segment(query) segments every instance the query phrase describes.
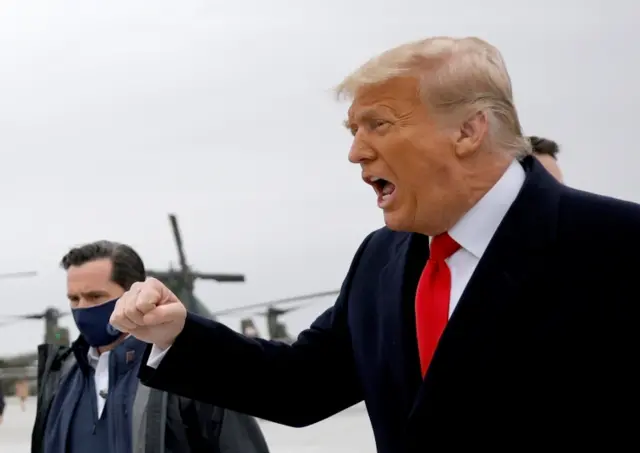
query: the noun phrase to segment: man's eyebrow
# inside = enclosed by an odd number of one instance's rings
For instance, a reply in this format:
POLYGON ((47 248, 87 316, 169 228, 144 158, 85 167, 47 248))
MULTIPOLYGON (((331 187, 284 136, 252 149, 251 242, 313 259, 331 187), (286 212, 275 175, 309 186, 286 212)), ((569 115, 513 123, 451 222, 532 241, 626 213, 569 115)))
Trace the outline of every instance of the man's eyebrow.
POLYGON ((81 296, 85 296, 85 297, 89 296, 98 297, 103 296, 108 294, 106 291, 102 290, 93 290, 89 291, 85 291, 77 293, 68 293, 67 296, 68 299, 77 298, 81 296))
POLYGON ((107 294, 108 293, 104 290, 89 290, 91 291, 82 292, 81 294, 85 296, 102 296, 107 294))
POLYGON ((345 124, 349 129, 352 122, 357 122, 370 121, 380 115, 379 111, 373 108, 369 108, 359 112, 355 115, 349 117, 349 119, 345 120, 345 124))

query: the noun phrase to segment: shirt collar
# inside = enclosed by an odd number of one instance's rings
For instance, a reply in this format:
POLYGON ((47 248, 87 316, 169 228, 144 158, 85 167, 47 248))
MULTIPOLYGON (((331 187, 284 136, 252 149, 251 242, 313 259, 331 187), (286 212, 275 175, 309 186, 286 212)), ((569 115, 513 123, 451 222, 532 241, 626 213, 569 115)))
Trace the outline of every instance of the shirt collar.
MULTIPOLYGON (((101 354, 98 352, 97 348, 93 347, 89 347, 87 354, 87 358, 89 365, 95 369, 99 361, 101 354)), ((130 335, 127 335, 123 341, 120 344, 124 343, 129 337, 130 339, 130 335)), ((102 355, 107 354, 108 354, 112 351, 105 351, 102 355)))
MULTIPOLYGON (((99 361, 100 355, 95 347, 90 347, 87 354, 87 357, 89 365, 95 369, 99 361)), ((109 351, 106 352, 102 354, 108 354, 109 351)))
POLYGON ((462 247, 479 259, 483 254, 503 219, 516 198, 525 180, 525 174, 524 170, 518 161, 514 160, 499 180, 449 231, 449 235, 462 247))

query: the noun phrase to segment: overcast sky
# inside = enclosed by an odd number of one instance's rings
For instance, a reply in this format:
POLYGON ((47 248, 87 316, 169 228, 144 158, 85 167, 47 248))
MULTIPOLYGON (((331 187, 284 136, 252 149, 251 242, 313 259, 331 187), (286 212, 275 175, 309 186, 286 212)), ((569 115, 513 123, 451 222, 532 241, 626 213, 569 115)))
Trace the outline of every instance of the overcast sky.
MULTIPOLYGON (((351 138, 341 125, 348 105, 335 102, 329 91, 344 75, 377 53, 404 42, 433 35, 480 36, 502 49, 513 80, 516 100, 525 132, 555 139, 563 146, 560 160, 569 185, 640 202, 639 160, 635 136, 638 124, 640 65, 640 7, 633 0, 503 0, 427 2, 415 0, 227 1, 195 0, 0 0, 0 130, 2 222, 0 273, 35 269, 40 276, 22 280, 0 280, 3 301, 0 315, 42 311, 47 305, 66 309, 64 272, 56 268, 60 258, 72 245, 103 238, 127 242, 137 248, 150 268, 163 268, 177 259, 166 214, 178 214, 189 262, 200 271, 246 272, 247 284, 198 283, 197 292, 211 310, 339 287, 352 256, 363 237, 383 223, 372 190, 360 181, 359 169, 346 161, 351 138)), ((42 339, 43 322, 27 321, 0 329, 0 354, 29 351, 42 339)), ((285 318, 295 330, 302 328, 330 302, 329 298, 285 318)), ((222 319, 237 328, 238 317, 222 319)))

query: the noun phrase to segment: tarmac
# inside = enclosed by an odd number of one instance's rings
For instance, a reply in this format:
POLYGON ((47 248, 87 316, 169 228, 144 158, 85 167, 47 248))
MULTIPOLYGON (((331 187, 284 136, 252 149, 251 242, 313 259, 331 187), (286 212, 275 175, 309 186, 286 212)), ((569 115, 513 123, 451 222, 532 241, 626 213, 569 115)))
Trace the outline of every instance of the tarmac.
MULTIPOLYGON (((263 421, 259 421, 270 448, 271 453, 376 453, 375 443, 366 410, 363 405, 357 405, 331 418, 306 428, 292 428, 263 421)), ((3 422, 0 426, 0 453, 30 453, 30 438, 35 414, 36 402, 35 398, 29 398, 25 412, 21 410, 18 400, 14 398, 8 398, 3 422)))

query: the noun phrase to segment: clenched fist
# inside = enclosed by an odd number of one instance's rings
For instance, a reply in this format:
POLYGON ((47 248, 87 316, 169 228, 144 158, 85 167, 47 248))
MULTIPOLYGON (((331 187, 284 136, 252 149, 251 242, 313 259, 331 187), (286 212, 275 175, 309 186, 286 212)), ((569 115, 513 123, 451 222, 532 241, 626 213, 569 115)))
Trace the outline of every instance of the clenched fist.
POLYGON ((172 345, 176 337, 182 330, 184 326, 187 312, 185 307, 179 299, 160 281, 154 278, 147 278, 145 282, 134 283, 130 289, 118 300, 110 320, 111 325, 122 332, 128 333, 142 341, 156 345, 161 349, 165 349, 172 345))

